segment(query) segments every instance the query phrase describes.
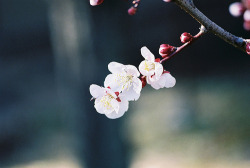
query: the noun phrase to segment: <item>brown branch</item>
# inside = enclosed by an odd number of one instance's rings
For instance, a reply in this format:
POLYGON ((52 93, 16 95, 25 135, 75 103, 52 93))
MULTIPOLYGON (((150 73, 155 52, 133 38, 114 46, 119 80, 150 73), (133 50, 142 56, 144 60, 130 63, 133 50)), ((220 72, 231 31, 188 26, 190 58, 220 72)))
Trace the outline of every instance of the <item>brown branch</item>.
POLYGON ((226 42, 243 51, 246 52, 246 42, 249 40, 238 37, 228 32, 216 24, 208 18, 201 12, 196 8, 193 2, 193 0, 171 0, 174 2, 181 8, 184 10, 202 25, 210 32, 214 34, 225 41, 226 42))

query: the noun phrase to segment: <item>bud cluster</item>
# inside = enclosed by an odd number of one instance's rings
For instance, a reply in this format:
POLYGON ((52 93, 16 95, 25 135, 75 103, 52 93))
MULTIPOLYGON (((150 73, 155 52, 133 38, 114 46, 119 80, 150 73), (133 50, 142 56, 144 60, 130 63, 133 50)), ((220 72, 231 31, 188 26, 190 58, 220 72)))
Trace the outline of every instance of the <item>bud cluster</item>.
POLYGON ((245 30, 250 31, 250 0, 243 0, 240 2, 236 2, 232 3, 229 7, 229 11, 231 15, 235 17, 239 17, 243 15, 244 22, 243 26, 245 30))

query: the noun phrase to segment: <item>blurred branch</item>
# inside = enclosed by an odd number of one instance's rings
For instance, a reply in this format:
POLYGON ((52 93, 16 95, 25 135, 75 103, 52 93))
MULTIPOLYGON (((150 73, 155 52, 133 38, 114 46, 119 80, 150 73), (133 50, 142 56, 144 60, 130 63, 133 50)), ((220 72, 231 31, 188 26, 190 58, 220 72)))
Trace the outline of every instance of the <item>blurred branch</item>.
POLYGON ((207 17, 200 11, 197 9, 193 2, 193 0, 173 0, 178 6, 184 10, 202 25, 210 32, 214 34, 222 39, 226 42, 241 50, 245 52, 246 48, 247 39, 244 39, 240 37, 238 37, 228 32, 222 28, 212 21, 207 17))

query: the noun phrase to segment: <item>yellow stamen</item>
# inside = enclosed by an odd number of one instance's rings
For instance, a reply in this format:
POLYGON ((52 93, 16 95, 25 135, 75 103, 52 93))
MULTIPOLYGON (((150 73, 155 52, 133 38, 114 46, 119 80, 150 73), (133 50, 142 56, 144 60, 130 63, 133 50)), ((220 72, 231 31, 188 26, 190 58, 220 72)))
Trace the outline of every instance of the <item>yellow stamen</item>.
POLYGON ((155 68, 155 64, 152 62, 145 61, 144 64, 145 62, 145 70, 148 71, 156 69, 155 68))

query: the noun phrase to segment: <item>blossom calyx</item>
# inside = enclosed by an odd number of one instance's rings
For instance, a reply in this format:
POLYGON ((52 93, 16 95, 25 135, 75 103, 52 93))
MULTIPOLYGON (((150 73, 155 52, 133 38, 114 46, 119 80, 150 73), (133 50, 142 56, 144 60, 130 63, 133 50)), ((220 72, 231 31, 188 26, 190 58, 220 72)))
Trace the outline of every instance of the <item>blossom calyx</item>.
POLYGON ((181 34, 180 39, 182 43, 186 43, 192 40, 193 38, 194 37, 190 34, 186 32, 185 32, 181 34))
POLYGON ((159 54, 164 58, 168 56, 173 53, 176 49, 176 47, 174 47, 168 44, 161 44, 159 50, 159 54))
POLYGON ((146 76, 141 76, 140 79, 142 83, 142 88, 144 88, 145 87, 147 83, 146 78, 146 76))

